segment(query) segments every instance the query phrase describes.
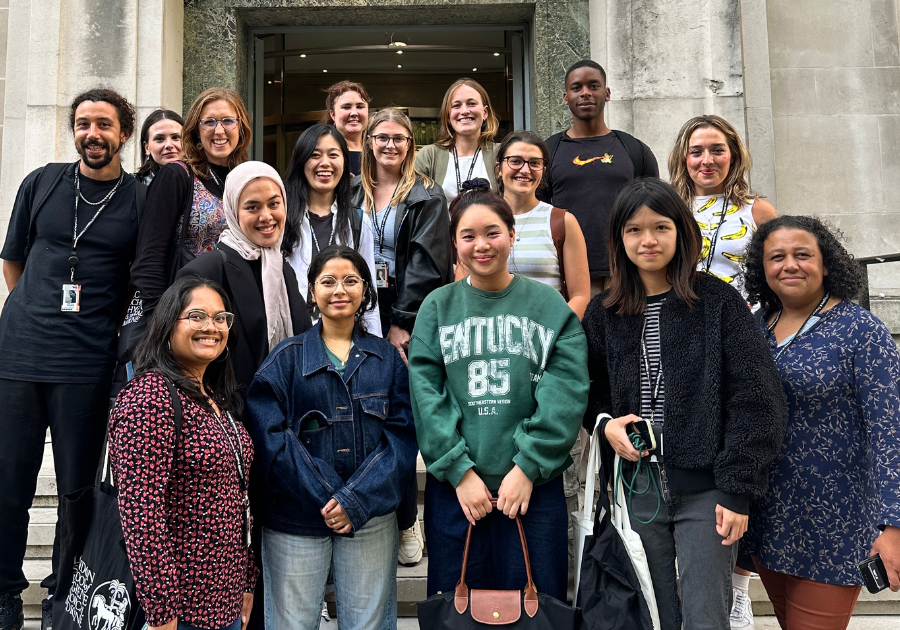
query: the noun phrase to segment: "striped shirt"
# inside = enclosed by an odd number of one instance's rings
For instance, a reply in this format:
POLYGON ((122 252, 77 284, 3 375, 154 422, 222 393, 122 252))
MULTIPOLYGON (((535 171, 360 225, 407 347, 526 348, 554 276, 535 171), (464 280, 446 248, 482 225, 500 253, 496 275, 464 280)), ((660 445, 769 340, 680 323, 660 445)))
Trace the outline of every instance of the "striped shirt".
POLYGON ((659 318, 662 305, 669 293, 648 297, 647 302, 640 369, 641 383, 641 411, 640 416, 644 419, 650 420, 657 425, 663 425, 663 409, 665 397, 664 377, 662 373, 660 343, 660 335, 659 318), (654 406, 653 393, 659 378, 658 394, 654 406), (649 363, 649 375, 647 368, 649 363))
POLYGON ((516 237, 508 259, 508 267, 509 271, 551 286, 557 290, 561 290, 561 280, 556 248, 552 238, 550 223, 552 205, 540 201, 532 210, 515 216, 516 237))

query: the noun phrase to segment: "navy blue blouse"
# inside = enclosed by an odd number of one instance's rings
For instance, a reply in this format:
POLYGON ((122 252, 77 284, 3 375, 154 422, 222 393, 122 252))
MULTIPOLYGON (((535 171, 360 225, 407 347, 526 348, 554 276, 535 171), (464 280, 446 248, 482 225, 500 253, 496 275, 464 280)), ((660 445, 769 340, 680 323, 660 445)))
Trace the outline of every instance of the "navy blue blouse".
MULTIPOLYGON (((770 469, 770 486, 765 498, 751 505, 750 529, 741 545, 770 570, 831 584, 848 585, 862 584, 855 565, 867 557, 882 525, 900 526, 900 427, 898 385, 900 378, 900 354, 886 326, 868 311, 844 300, 825 312, 817 326, 799 336, 776 364, 789 402, 789 417, 783 448, 770 469)), ((777 353, 776 340, 761 323, 773 356, 777 353)))

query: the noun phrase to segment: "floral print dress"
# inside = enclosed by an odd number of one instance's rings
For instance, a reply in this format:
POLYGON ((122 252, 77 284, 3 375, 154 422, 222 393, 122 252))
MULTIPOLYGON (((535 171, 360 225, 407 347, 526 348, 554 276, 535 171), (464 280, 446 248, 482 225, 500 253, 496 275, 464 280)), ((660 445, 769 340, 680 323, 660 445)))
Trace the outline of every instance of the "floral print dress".
MULTIPOLYGON (((789 418, 782 449, 769 471, 769 492, 751 506, 750 527, 741 548, 757 558, 762 565, 773 571, 829 584, 858 585, 862 583, 855 566, 867 557, 882 525, 900 526, 900 366, 900 354, 886 326, 868 311, 844 300, 823 314, 817 325, 800 335, 776 363, 789 404, 789 418)), ((763 321, 762 326, 774 358, 780 347, 763 321)))

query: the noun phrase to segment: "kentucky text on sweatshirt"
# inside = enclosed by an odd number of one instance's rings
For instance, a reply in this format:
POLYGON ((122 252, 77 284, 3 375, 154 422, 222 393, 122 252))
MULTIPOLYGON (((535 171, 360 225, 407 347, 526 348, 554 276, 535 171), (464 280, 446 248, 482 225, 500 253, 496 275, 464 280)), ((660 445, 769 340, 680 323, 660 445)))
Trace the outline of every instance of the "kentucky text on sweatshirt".
POLYGON ((431 292, 420 308, 410 344, 410 387, 419 445, 429 474, 457 486, 466 470, 472 467, 492 491, 498 489, 505 475, 517 464, 536 485, 548 481, 562 472, 571 461, 568 455, 586 407, 589 384, 586 362, 586 341, 580 322, 556 289, 516 274, 508 287, 495 293, 474 288, 464 279, 431 292))

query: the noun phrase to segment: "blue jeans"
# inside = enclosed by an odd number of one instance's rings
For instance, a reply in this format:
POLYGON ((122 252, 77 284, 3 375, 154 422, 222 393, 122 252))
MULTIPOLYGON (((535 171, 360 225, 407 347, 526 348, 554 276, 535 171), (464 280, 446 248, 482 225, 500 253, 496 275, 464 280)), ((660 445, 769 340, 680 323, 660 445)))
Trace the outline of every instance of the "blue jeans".
POLYGON ((265 587, 265 619, 267 630, 318 630, 326 582, 333 561, 334 579, 338 623, 341 630, 395 630, 397 621, 396 573, 399 541, 396 513, 372 519, 352 537, 312 537, 287 534, 263 528, 262 545, 262 564, 265 587))
MULTIPOLYGON (((568 518, 561 474, 547 483, 534 487, 527 513, 521 517, 528 547, 533 577, 538 591, 566 602, 568 559, 568 518)), ((460 506, 454 486, 427 475, 425 491, 425 530, 429 556, 427 583, 427 595, 453 590, 460 577, 464 548, 469 524, 460 506)), ((484 589, 522 590, 527 582, 523 553, 515 521, 495 509, 473 527, 465 582, 469 588, 484 589)))
POLYGON ((237 620, 230 624, 221 628, 213 629, 206 629, 195 626, 186 622, 179 621, 177 624, 177 630, 241 630, 241 619, 239 615, 237 620))
MULTIPOLYGON (((684 621, 683 630, 730 630, 729 616, 732 602, 731 576, 738 555, 738 544, 722 545, 723 538, 717 533, 715 509, 723 493, 715 489, 689 494, 673 494, 660 473, 661 464, 652 463, 653 473, 661 493, 661 504, 658 516, 649 524, 641 524, 634 516, 646 521, 653 517, 657 504, 657 494, 653 488, 643 495, 634 495, 632 499, 631 525, 641 538, 646 554, 659 611, 661 630, 680 630, 684 621), (678 593, 679 578, 682 597, 678 593)), ((643 490, 649 481, 645 467, 636 482, 636 489, 643 490)), ((625 464, 625 480, 631 477, 630 464, 625 464)))

